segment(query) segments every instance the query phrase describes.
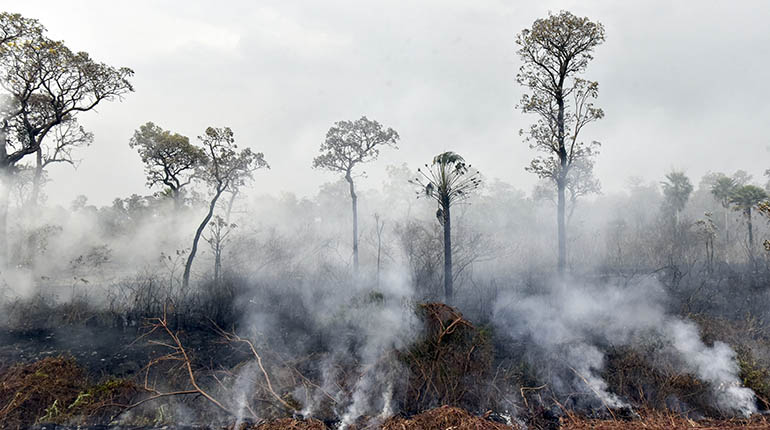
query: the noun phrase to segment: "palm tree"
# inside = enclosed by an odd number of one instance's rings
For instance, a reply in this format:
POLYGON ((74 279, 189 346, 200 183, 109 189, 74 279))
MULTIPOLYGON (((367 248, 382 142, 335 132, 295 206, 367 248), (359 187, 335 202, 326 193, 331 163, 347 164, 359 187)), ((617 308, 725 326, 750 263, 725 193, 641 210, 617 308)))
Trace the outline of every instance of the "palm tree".
POLYGON ((721 175, 714 183, 711 188, 711 193, 718 202, 720 203, 724 210, 724 219, 725 241, 726 247, 729 242, 728 217, 728 210, 731 204, 730 199, 737 186, 735 181, 731 178, 724 175, 721 175))
POLYGON ((735 206, 736 210, 742 211, 747 221, 750 257, 753 256, 754 240, 753 242, 752 213, 752 209, 768 197, 767 193, 760 187, 752 185, 745 185, 735 189, 730 198, 730 202, 735 206))
POLYGON ((459 154, 450 151, 439 154, 434 158, 431 165, 425 164, 425 170, 417 169, 421 176, 409 181, 420 187, 419 194, 433 199, 438 203, 438 209, 436 215, 443 228, 444 262, 444 283, 445 301, 451 305, 453 298, 453 280, 451 242, 451 222, 450 209, 452 205, 458 201, 466 199, 481 183, 478 172, 472 169, 459 154))
POLYGON ((664 203, 666 208, 672 211, 676 222, 678 224, 680 212, 683 210, 693 189, 693 187, 688 177, 681 171, 672 171, 665 176, 667 181, 661 182, 665 199, 664 203))

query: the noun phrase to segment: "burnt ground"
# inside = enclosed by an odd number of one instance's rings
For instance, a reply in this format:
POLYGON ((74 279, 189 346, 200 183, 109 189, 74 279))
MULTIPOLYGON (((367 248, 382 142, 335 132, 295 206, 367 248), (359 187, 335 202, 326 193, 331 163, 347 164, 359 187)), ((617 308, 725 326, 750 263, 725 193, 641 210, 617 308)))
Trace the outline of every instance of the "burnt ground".
MULTIPOLYGON (((74 325, 52 329, 29 331, 12 331, 0 329, 0 371, 18 363, 29 363, 48 357, 63 355, 72 356, 87 372, 90 377, 98 380, 104 377, 129 378, 138 374, 150 360, 170 352, 165 347, 150 344, 149 340, 156 339, 166 340, 162 334, 145 337, 143 329, 125 329, 97 326, 74 325)), ((221 338, 212 330, 199 329, 179 332, 185 347, 203 365, 208 362, 230 364, 244 358, 228 348, 222 348, 221 338)))
MULTIPOLYGON (((30 363, 50 357, 65 355, 72 356, 94 381, 110 378, 129 378, 137 376, 151 359, 167 353, 166 348, 148 343, 150 337, 142 337, 142 331, 133 328, 122 329, 81 325, 34 331, 0 331, 0 372, 17 363, 30 363)), ((703 420, 697 421, 666 413, 648 413, 638 420, 597 420, 572 415, 560 417, 552 428, 576 430, 689 429, 770 429, 770 422, 766 416, 757 416, 747 420, 703 420)), ((407 430, 428 429, 443 430, 450 427, 456 430, 471 429, 481 430, 509 428, 498 423, 474 418, 465 413, 452 408, 454 414, 463 418, 466 422, 450 423, 444 414, 429 410, 410 419, 395 417, 375 428, 407 430)), ((236 363, 245 358, 228 348, 223 348, 220 337, 212 330, 201 329, 180 333, 185 346, 196 358, 199 363, 236 363)), ((81 426, 66 426, 42 423, 29 428, 37 430, 149 430, 153 429, 174 430, 220 430, 226 428, 219 425, 177 425, 158 427, 136 427, 103 425, 81 426)), ((323 423, 285 419, 251 426, 247 429, 271 430, 280 428, 295 429, 328 429, 323 423)))
POLYGON ((133 330, 127 331, 101 327, 69 326, 56 329, 29 331, 0 331, 0 369, 9 367, 17 363, 30 363, 50 356, 70 355, 94 377, 109 375, 117 377, 128 377, 140 371, 150 356, 159 352, 160 348, 147 346, 147 342, 136 341, 140 334, 133 330))

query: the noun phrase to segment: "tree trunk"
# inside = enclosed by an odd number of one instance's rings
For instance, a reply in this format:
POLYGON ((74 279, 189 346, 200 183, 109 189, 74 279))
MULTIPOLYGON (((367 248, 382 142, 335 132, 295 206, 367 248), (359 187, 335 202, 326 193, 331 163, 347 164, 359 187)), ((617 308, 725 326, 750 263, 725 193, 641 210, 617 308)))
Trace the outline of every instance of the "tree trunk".
MULTIPOLYGON (((42 149, 38 148, 36 152, 36 162, 32 179, 32 186, 29 198, 24 204, 25 218, 32 220, 36 218, 33 214, 39 203, 43 172, 43 166, 42 149)), ((35 249, 35 237, 31 234, 36 225, 28 225, 29 230, 27 231, 26 250, 20 250, 21 259, 21 263, 28 267, 34 271, 35 249)))
POLYGON ((375 217, 376 222, 377 236, 377 267, 376 280, 377 286, 379 289, 380 283, 381 260, 382 238, 382 230, 384 227, 384 221, 381 228, 380 226, 379 217, 375 217))
POLYGON ((171 188, 171 192, 174 205, 174 213, 179 212, 180 209, 182 205, 181 198, 181 190, 177 188, 171 188))
POLYGON ((453 280, 452 261, 451 238, 451 225, 450 206, 448 197, 442 200, 443 220, 443 224, 444 264, 444 282, 445 298, 446 304, 451 305, 453 302, 453 280))
POLYGON ((38 204, 41 186, 43 171, 42 149, 38 148, 36 152, 36 163, 34 172, 32 180, 32 187, 30 196, 27 202, 28 209, 34 209, 38 204))
POLYGON ((198 244, 200 238, 206 226, 210 221, 213 215, 218 198, 222 195, 223 190, 217 190, 217 191, 210 203, 209 209, 207 215, 198 227, 195 234, 192 247, 187 259, 183 276, 183 289, 186 291, 189 285, 189 280, 193 261, 197 252, 198 244))
POLYGON ((234 203, 239 192, 239 191, 240 190, 236 189, 231 192, 231 194, 230 199, 229 199, 226 211, 225 220, 225 222, 229 225, 230 223, 231 215, 234 205, 234 203))
POLYGON ((558 256, 557 269, 560 276, 564 274, 566 267, 566 222, 565 217, 566 201, 565 190, 566 192, 567 170, 569 167, 567 157, 567 152, 565 144, 565 107, 563 98, 561 92, 564 77, 562 76, 559 82, 559 94, 556 98, 558 109, 557 125, 558 131, 558 154, 560 166, 557 183, 558 204, 557 211, 558 249, 558 256))
POLYGON ((8 244, 7 223, 10 195, 10 186, 11 176, 9 167, 2 167, 0 170, 0 270, 3 270, 8 264, 8 244))
POLYGON ((560 275, 564 274, 566 266, 566 234, 565 211, 565 185, 564 181, 560 181, 557 183, 558 193, 557 220, 558 230, 558 259, 557 268, 560 275))
POLYGON ((354 269, 354 274, 358 276, 359 268, 359 257, 358 234, 357 207, 357 196, 355 192, 354 183, 351 176, 348 171, 345 178, 349 184, 349 188, 351 197, 352 204, 353 226, 353 247, 354 269))
POLYGON ((752 222, 751 211, 751 207, 748 207, 745 212, 747 219, 748 232, 749 246, 749 255, 751 260, 753 261, 754 251, 753 231, 752 222))
POLYGON ((221 247, 220 243, 217 243, 215 251, 215 255, 214 276, 215 284, 219 284, 221 273, 221 247))
POLYGON ((725 240, 725 261, 728 265, 730 263, 729 248, 730 238, 729 240, 728 217, 728 207, 724 206, 724 218, 725 240))

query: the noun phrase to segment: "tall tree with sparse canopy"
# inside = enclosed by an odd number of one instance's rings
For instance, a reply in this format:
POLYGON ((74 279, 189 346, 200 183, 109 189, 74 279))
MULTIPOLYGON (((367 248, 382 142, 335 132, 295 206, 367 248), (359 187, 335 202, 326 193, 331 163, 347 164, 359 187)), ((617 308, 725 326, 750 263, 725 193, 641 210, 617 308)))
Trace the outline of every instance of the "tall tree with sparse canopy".
MULTIPOLYGON (((36 154, 36 167, 32 199, 36 199, 46 155, 51 162, 61 160, 61 156, 67 154, 69 149, 91 139, 76 124, 78 113, 93 110, 99 103, 119 98, 133 89, 128 79, 134 74, 129 68, 117 68, 92 60, 86 52, 73 52, 60 41, 50 40, 45 34, 45 28, 35 20, 25 18, 18 14, 0 13, 0 85, 3 89, 0 125, 0 177, 5 183, 13 173, 15 166, 25 157, 36 154), (51 136, 56 137, 51 148, 46 149, 47 142, 51 136)), ((0 257, 5 262, 8 200, 7 192, 3 191, 0 201, 0 257)))
POLYGON ((598 83, 576 77, 584 72, 593 56, 594 48, 605 40, 604 27, 599 24, 564 11, 556 15, 549 14, 548 18, 536 20, 531 28, 523 30, 517 37, 518 53, 523 63, 517 76, 517 82, 530 91, 523 95, 518 107, 522 112, 536 114, 539 119, 526 130, 520 130, 531 147, 546 154, 535 158, 527 169, 541 178, 553 181, 557 189, 558 261, 557 266, 560 274, 564 273, 566 266, 566 192, 572 167, 582 159, 592 158, 599 146, 598 142, 585 143, 579 140, 581 132, 586 125, 603 117, 603 111, 592 104, 598 95, 598 83))
POLYGON ((444 290, 446 303, 451 305, 454 296, 451 239, 451 208, 453 204, 469 197, 472 192, 478 188, 481 182, 477 171, 472 169, 459 154, 450 151, 439 154, 435 157, 430 165, 426 164, 424 169, 418 169, 419 176, 410 182, 420 187, 418 194, 434 199, 438 205, 436 215, 443 228, 444 264, 444 290))
POLYGON ((129 143, 130 147, 137 150, 145 166, 145 171, 147 175, 147 185, 151 187, 158 186, 166 186, 173 200, 174 206, 177 210, 183 205, 184 188, 192 182, 195 172, 206 160, 206 155, 203 149, 191 144, 188 137, 165 130, 150 121, 136 130, 129 143))
POLYGON ((354 179, 355 175, 354 170, 358 164, 375 160, 378 156, 381 148, 385 146, 396 147, 399 136, 397 132, 391 128, 384 129, 380 123, 363 116, 359 119, 354 121, 343 121, 337 122, 328 131, 324 142, 319 149, 320 155, 313 159, 313 168, 321 168, 344 174, 344 178, 348 182, 352 205, 353 225, 353 247, 354 273, 358 273, 359 260, 357 202, 354 179))
POLYGON ((217 202, 223 193, 236 190, 252 177, 253 172, 261 168, 269 168, 262 153, 255 153, 249 148, 238 151, 233 132, 229 127, 221 128, 208 127, 203 136, 198 137, 202 144, 206 157, 206 162, 201 174, 201 178, 211 191, 211 197, 206 215, 197 228, 193 241, 192 247, 187 259, 183 276, 183 288, 188 289, 192 265, 197 252, 199 241, 204 230, 213 217, 217 202))
POLYGON ((768 197, 767 193, 760 187, 753 185, 746 185, 735 188, 730 198, 730 202, 735 205, 736 209, 741 211, 746 219, 748 232, 749 255, 753 259, 754 245, 752 219, 752 209, 768 197))

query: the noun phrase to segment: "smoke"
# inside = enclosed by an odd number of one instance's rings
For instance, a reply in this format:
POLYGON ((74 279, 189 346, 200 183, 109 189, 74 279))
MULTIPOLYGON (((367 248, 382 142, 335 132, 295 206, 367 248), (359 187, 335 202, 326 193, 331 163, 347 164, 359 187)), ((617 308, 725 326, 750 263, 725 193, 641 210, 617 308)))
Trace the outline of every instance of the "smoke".
MULTIPOLYGON (((338 419, 340 429, 346 428, 362 416, 389 416, 396 412, 393 397, 402 368, 393 353, 410 345, 417 338, 419 325, 414 310, 412 293, 406 274, 398 270, 386 270, 381 275, 379 287, 375 288, 366 281, 336 283, 330 282, 302 283, 302 289, 295 294, 285 292, 278 300, 283 303, 293 302, 292 310, 302 309, 301 330, 305 335, 284 337, 282 345, 273 336, 260 343, 275 351, 285 351, 293 357, 315 357, 308 371, 319 376, 319 387, 309 392, 302 386, 286 389, 296 396, 302 406, 301 416, 327 417, 323 403, 331 397, 334 403, 333 418, 338 419), (321 345, 313 344, 312 338, 324 339, 321 345)), ((294 319, 294 324, 301 324, 276 302, 270 309, 263 308, 264 298, 250 298, 256 312, 248 312, 241 326, 244 330, 269 336, 286 329, 286 319, 294 319)), ((234 399, 249 399, 253 393, 248 391, 252 387, 233 384, 234 399)), ((243 369, 238 379, 259 380, 258 369, 253 365, 243 369)), ((248 295, 257 293, 249 290, 248 295)))
POLYGON ((673 318, 668 318, 664 330, 690 371, 694 372, 698 378, 711 384, 719 407, 745 416, 749 416, 756 412, 755 400, 755 393, 751 390, 742 386, 738 375, 739 371, 735 351, 725 343, 717 341, 711 347, 707 346, 701 341, 697 328, 693 323, 673 318))
POLYGON ((513 340, 534 349, 533 354, 549 358, 540 362, 539 366, 552 376, 551 384, 560 395, 571 393, 584 393, 589 400, 575 400, 589 403, 581 406, 602 407, 591 403, 590 398, 598 399, 604 407, 616 408, 628 405, 623 400, 608 390, 608 383, 601 377, 605 364, 605 350, 610 347, 634 345, 644 336, 658 336, 669 346, 676 360, 673 364, 682 372, 696 375, 701 380, 710 384, 717 406, 724 411, 745 416, 756 412, 754 392, 741 386, 734 350, 725 344, 717 341, 713 346, 706 346, 700 338, 696 325, 666 312, 667 295, 659 283, 650 277, 620 286, 614 283, 591 284, 575 281, 551 283, 540 292, 535 293, 520 291, 507 294, 497 305, 494 312, 496 324, 513 340))

